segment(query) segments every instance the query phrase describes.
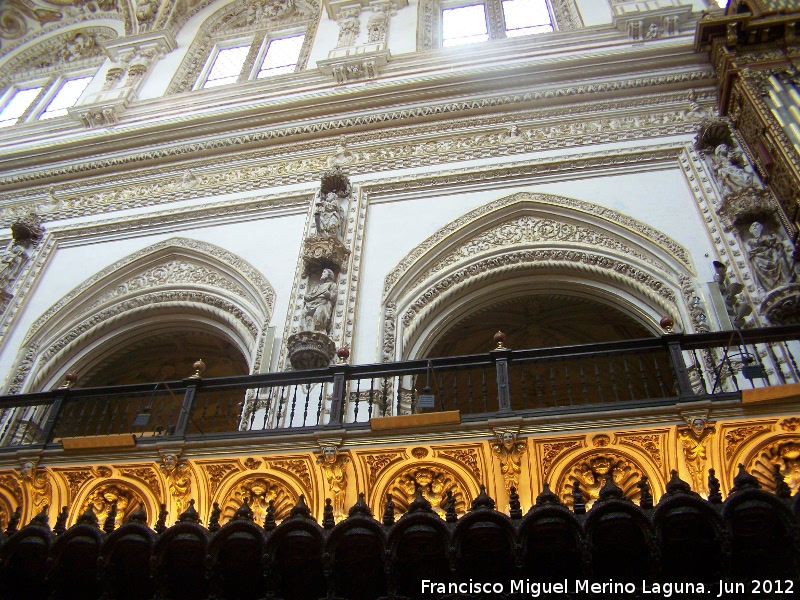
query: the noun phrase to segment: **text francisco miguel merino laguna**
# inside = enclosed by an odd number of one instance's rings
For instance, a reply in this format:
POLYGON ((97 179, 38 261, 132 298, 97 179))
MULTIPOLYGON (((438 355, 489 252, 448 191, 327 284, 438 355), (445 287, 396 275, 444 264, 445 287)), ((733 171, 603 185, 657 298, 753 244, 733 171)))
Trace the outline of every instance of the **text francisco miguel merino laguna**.
POLYGON ((630 582, 616 582, 612 580, 597 582, 581 580, 554 582, 539 582, 527 580, 512 580, 506 585, 498 582, 492 583, 478 582, 471 580, 467 582, 438 582, 422 579, 420 591, 424 594, 493 594, 518 593, 538 597, 543 594, 564 594, 573 593, 596 594, 632 594, 636 592, 643 594, 655 594, 665 598, 675 595, 679 597, 685 594, 709 594, 708 598, 719 598, 739 594, 745 594, 748 586, 753 593, 763 593, 769 585, 770 593, 792 594, 793 580, 750 581, 748 585, 743 582, 731 582, 720 580, 718 585, 712 586, 707 583, 689 582, 652 582, 642 581, 641 588, 630 582))

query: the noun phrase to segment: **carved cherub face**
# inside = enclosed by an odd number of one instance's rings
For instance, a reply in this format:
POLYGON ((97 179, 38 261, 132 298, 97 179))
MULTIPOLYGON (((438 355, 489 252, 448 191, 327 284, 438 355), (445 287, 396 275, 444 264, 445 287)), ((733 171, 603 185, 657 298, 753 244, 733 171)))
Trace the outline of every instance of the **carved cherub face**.
POLYGON ((331 464, 335 462, 337 458, 338 452, 336 446, 324 446, 322 452, 324 462, 331 464))
POLYGON ((513 432, 506 431, 501 434, 500 439, 504 447, 509 450, 513 447, 516 437, 513 432))

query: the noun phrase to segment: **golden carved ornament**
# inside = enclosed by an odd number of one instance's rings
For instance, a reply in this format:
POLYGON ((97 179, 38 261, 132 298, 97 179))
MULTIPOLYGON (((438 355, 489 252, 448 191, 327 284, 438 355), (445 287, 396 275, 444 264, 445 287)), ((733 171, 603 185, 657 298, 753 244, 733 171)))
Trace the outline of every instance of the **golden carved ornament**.
POLYGON ((104 478, 110 477, 112 474, 112 469, 108 467, 104 466, 99 466, 94 468, 94 471, 97 477, 104 478))
POLYGON ((19 478, 28 493, 28 497, 32 503, 30 514, 37 514, 46 506, 52 505, 52 487, 47 472, 43 469, 39 469, 35 463, 31 462, 24 462, 21 468, 19 478))
POLYGON ((591 455, 582 459, 571 467, 563 478, 560 488, 561 501, 571 507, 574 503, 573 487, 576 480, 579 484, 588 510, 598 498, 601 489, 605 483, 606 474, 610 472, 615 483, 622 489, 625 497, 638 502, 640 490, 636 485, 644 472, 638 465, 625 457, 612 452, 604 452, 591 455))
POLYGON ((404 457, 402 453, 381 453, 379 454, 372 454, 364 455, 363 459, 368 468, 368 482, 371 487, 376 482, 381 472, 391 464, 403 459, 404 457))
POLYGON ((249 457, 243 461, 243 465, 249 470, 254 470, 258 469, 261 465, 261 461, 256 459, 249 457))
POLYGON ((642 450, 652 458, 656 465, 663 468, 663 459, 661 450, 662 446, 662 434, 626 434, 618 436, 618 443, 632 446, 642 450))
POLYGON ((492 453, 497 456, 500 462, 500 466, 506 489, 509 493, 511 487, 519 488, 519 479, 521 471, 521 467, 522 457, 526 450, 526 443, 517 441, 516 433, 511 431, 498 432, 499 443, 492 444, 492 453))
POLYGON ((192 488, 191 468, 188 462, 184 460, 178 460, 177 456, 173 454, 165 454, 162 458, 162 462, 160 468, 167 481, 170 494, 175 501, 178 515, 188 508, 188 503, 190 499, 192 488))
POLYGON ((275 520, 279 522, 288 516, 291 509, 297 502, 297 497, 293 491, 282 482, 266 475, 250 475, 235 485, 220 504, 223 508, 223 514, 226 519, 232 518, 247 498, 249 505, 254 514, 255 521, 259 524, 263 523, 270 501, 273 503, 275 520))
POLYGON ((691 476, 693 490, 702 495, 708 495, 706 466, 708 458, 708 442, 712 440, 715 432, 714 427, 703 427, 699 432, 693 427, 678 429, 678 440, 681 446, 685 465, 691 476))
POLYGON ((54 472, 62 476, 67 483, 68 493, 68 502, 71 503, 74 501, 83 485, 89 480, 94 478, 94 473, 89 469, 54 469, 54 472))
POLYGON ((611 442, 611 437, 605 434, 599 434, 592 437, 592 445, 596 447, 604 447, 608 446, 611 442))
POLYGON ((409 505, 415 500, 418 489, 424 498, 430 502, 433 510, 444 518, 448 491, 452 492, 455 499, 455 509, 457 514, 464 514, 469 507, 470 500, 464 487, 458 480, 454 474, 445 469, 435 466, 424 466, 406 469, 393 480, 386 491, 391 493, 395 506, 395 512, 398 516, 407 512, 409 505))
POLYGON ((763 432, 767 431, 771 428, 769 424, 755 424, 731 429, 726 432, 724 437, 725 443, 725 449, 724 451, 726 460, 730 461, 735 455, 741 446, 748 440, 763 432))
POLYGON ((425 448, 420 447, 416 447, 411 450, 411 455, 418 459, 422 459, 425 458, 428 454, 428 450, 425 448))
POLYGON ((123 476, 138 480, 145 484, 150 492, 152 493, 154 498, 160 501, 163 500, 161 485, 157 474, 154 468, 147 466, 136 465, 134 466, 121 466, 117 467, 119 473, 123 476))
POLYGON ((284 471, 296 477, 303 485, 308 498, 313 490, 311 472, 309 468, 309 462, 305 459, 288 459, 271 461, 267 465, 272 469, 284 471))
POLYGON ((462 449, 458 448, 456 449, 438 450, 435 455, 442 457, 451 459, 468 468, 477 482, 482 481, 478 450, 471 448, 462 449))
POLYGON ((316 462, 320 466, 325 478, 327 485, 326 493, 328 498, 332 499, 332 503, 334 518, 338 521, 346 515, 344 506, 347 488, 347 464, 351 461, 345 453, 341 453, 335 445, 325 445, 318 456, 316 462))
POLYGON ((23 501, 23 492, 17 476, 13 474, 7 473, 5 474, 0 474, 0 486, 1 486, 9 490, 12 494, 13 499, 17 505, 21 505, 23 501))
POLYGON ((780 422, 780 427, 785 431, 794 432, 800 429, 800 418, 794 417, 785 419, 780 422))
POLYGON ((748 464, 746 470, 754 475, 759 481, 764 489, 773 492, 777 489, 774 474, 776 466, 793 495, 800 490, 800 438, 789 440, 777 441, 770 444, 757 454, 748 464))
POLYGON ((95 515, 98 519, 101 528, 114 503, 117 502, 117 514, 115 520, 115 527, 119 527, 137 508, 141 507, 146 510, 146 504, 138 492, 121 482, 114 482, 97 486, 84 500, 76 516, 84 513, 91 503, 95 515))
POLYGON ((542 475, 545 479, 548 475, 552 466, 558 457, 572 449, 581 446, 582 440, 571 440, 548 443, 541 444, 542 458, 542 475))
POLYGON ((218 490, 223 480, 235 472, 241 471, 236 461, 216 461, 207 463, 198 463, 208 477, 210 492, 213 495, 218 490))

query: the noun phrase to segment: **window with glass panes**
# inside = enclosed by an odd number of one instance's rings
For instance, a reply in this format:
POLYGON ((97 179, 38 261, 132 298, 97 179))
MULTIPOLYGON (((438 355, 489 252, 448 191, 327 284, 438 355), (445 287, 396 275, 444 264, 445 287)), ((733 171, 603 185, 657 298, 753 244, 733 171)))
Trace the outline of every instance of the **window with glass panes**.
POLYGON ((481 42, 493 39, 522 36, 550 32, 554 29, 550 9, 546 0, 485 0, 481 2, 452 4, 446 1, 442 10, 442 46, 447 47, 481 42))
POLYGON ((212 55, 207 72, 200 87, 211 88, 256 78, 261 79, 295 71, 305 38, 304 33, 273 38, 263 37, 227 47, 218 47, 212 55), (248 65, 248 59, 255 51, 256 44, 260 47, 256 61, 256 66, 248 65))
POLYGON ((39 84, 19 85, 13 88, 6 93, 0 104, 0 127, 8 127, 18 123, 36 120, 45 120, 68 115, 68 109, 75 105, 93 78, 92 74, 69 78, 52 78, 39 84))

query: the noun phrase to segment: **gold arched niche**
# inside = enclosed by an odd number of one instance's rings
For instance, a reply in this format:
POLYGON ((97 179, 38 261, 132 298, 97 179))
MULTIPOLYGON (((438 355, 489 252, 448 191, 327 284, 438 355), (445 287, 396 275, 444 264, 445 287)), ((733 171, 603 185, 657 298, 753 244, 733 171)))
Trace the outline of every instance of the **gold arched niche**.
MULTIPOLYGON (((746 471, 757 478, 763 489, 774 492, 777 486, 774 476, 774 470, 776 466, 794 496, 800 489, 800 432, 784 432, 758 442, 745 453, 741 462, 745 467, 746 471)), ((728 476, 732 479, 738 472, 738 463, 737 462, 728 476)))
POLYGON ((114 527, 118 527, 125 522, 134 511, 139 507, 143 508, 147 515, 147 521, 151 526, 155 524, 159 513, 159 502, 146 487, 135 481, 113 476, 98 481, 83 491, 78 497, 76 502, 72 505, 68 519, 68 524, 74 524, 81 515, 92 505, 95 514, 98 518, 100 527, 102 528, 114 501, 118 500, 118 512, 114 527))
POLYGON ((754 459, 760 448, 764 448, 779 438, 791 438, 794 432, 785 430, 781 425, 786 419, 753 421, 738 421, 722 423, 718 425, 717 448, 721 468, 717 469, 717 476, 720 481, 723 494, 728 495, 733 485, 733 480, 738 472, 738 465, 743 464, 747 468, 754 459))
POLYGON ((553 467, 549 481, 551 490, 558 495, 562 502, 571 507, 574 503, 572 493, 574 482, 578 480, 588 509, 596 501, 605 482, 606 473, 611 472, 615 483, 621 488, 626 497, 638 503, 641 491, 637 485, 642 475, 646 475, 651 487, 651 492, 655 502, 664 493, 665 483, 661 470, 653 463, 651 458, 636 450, 628 447, 621 448, 617 445, 607 445, 565 453, 553 467))
POLYGON ((268 509, 269 501, 273 502, 275 520, 279 522, 288 517, 293 506, 297 503, 300 494, 304 494, 306 498, 306 503, 310 505, 312 500, 306 491, 295 486, 284 477, 280 477, 268 472, 250 472, 229 481, 227 485, 221 488, 212 502, 217 502, 222 511, 221 525, 231 519, 246 499, 253 512, 257 523, 262 524, 268 509))
POLYGON ((416 460, 402 463, 386 470, 375 483, 370 496, 370 505, 374 514, 379 516, 383 513, 387 495, 391 493, 395 508, 395 516, 399 517, 407 511, 407 507, 415 500, 417 488, 431 504, 434 511, 443 516, 448 490, 455 496, 457 514, 461 515, 468 511, 474 498, 478 496, 480 482, 476 481, 473 475, 469 470, 458 465, 436 460, 416 460))

